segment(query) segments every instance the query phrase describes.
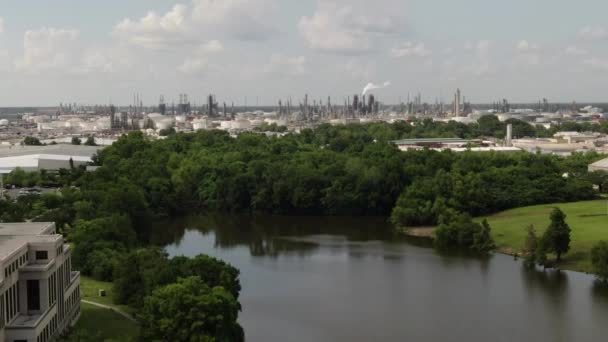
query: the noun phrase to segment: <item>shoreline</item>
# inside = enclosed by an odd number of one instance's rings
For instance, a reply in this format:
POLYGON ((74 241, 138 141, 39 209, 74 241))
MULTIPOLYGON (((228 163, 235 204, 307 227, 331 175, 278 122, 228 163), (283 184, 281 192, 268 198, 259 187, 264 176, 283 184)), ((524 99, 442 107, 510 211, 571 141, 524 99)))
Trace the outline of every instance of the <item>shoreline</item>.
MULTIPOLYGON (((407 229, 403 228, 399 228, 397 232, 407 237, 424 239, 432 241, 434 240, 435 227, 417 227, 407 229)), ((508 256, 512 256, 516 258, 522 258, 525 256, 521 253, 516 251, 514 248, 506 246, 497 246, 494 252, 500 254, 508 256)), ((553 267, 553 269, 560 271, 576 272, 577 273, 587 275, 593 275, 593 273, 588 272, 576 269, 553 267)))

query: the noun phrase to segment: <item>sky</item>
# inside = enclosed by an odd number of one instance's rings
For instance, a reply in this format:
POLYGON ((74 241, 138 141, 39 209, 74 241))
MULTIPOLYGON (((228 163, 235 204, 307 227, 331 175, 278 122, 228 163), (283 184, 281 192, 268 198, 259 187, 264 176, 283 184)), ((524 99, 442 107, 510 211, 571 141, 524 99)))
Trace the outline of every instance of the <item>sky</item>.
POLYGON ((391 82, 389 87, 373 91, 384 103, 396 103, 420 92, 426 102, 450 102, 457 87, 471 102, 489 102, 504 98, 514 102, 535 102, 542 97, 554 102, 595 102, 608 101, 608 5, 606 0, 200 0, 115 0, 93 1, 71 0, 0 0, 0 107, 57 105, 62 102, 86 104, 129 104, 137 92, 146 104, 156 104, 162 93, 168 102, 178 101, 180 92, 188 94, 191 102, 200 103, 212 92, 221 103, 273 104, 290 96, 296 102, 307 93, 314 100, 331 96, 334 103, 343 103, 345 98, 361 92, 366 84, 391 82))

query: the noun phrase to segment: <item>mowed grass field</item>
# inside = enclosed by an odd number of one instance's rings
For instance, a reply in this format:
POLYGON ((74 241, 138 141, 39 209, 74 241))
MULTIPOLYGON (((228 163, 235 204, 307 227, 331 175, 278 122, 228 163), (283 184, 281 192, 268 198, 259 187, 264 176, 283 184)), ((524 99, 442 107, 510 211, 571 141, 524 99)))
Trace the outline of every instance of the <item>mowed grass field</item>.
MULTIPOLYGON (((69 336, 63 341, 112 341, 121 342, 136 341, 138 336, 139 330, 137 323, 127 319, 119 314, 109 309, 99 307, 85 303, 81 303, 81 315, 77 323, 71 330, 69 336)), ((131 310, 127 307, 113 304, 112 299, 112 283, 98 281, 81 275, 81 299, 101 304, 110 306, 127 313, 131 310), (106 297, 100 297, 98 292, 100 288, 106 290, 106 297)))
POLYGON ((97 307, 86 303, 81 303, 81 316, 76 324, 70 332, 70 335, 63 341, 108 341, 125 342, 136 341, 138 334, 138 326, 133 322, 126 319, 117 313, 109 309, 97 307))
POLYGON ((132 309, 125 305, 117 305, 113 303, 113 284, 109 282, 98 281, 86 276, 81 276, 81 299, 106 305, 111 306, 126 313, 133 314, 132 309), (106 291, 106 297, 99 297, 99 290, 102 289, 106 291))
MULTIPOLYGON (((524 246, 527 233, 526 228, 530 225, 534 225, 538 235, 542 235, 549 224, 549 217, 552 209, 558 207, 567 215, 566 221, 572 230, 570 252, 563 257, 563 261, 560 267, 564 269, 586 272, 591 272, 590 250, 600 240, 608 241, 608 201, 604 199, 595 201, 541 205, 521 208, 510 210, 486 217, 492 228, 492 233, 498 247, 504 251, 520 252, 524 246)), ((483 218, 477 218, 480 222, 483 218)))

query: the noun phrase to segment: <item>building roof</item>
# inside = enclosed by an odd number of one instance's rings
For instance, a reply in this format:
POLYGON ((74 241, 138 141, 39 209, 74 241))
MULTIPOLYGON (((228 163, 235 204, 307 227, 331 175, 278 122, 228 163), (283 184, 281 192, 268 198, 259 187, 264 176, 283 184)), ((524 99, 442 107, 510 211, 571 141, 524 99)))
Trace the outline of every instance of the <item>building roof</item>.
POLYGON ((54 223, 24 222, 26 223, 0 223, 0 260, 3 260, 11 255, 16 251, 29 243, 43 242, 52 242, 62 237, 59 235, 49 235, 54 229, 54 223))
POLYGON ((68 156, 91 157, 104 147, 97 146, 75 145, 61 144, 57 144, 55 145, 36 146, 20 145, 10 146, 4 145, 0 145, 0 158, 35 155, 59 155, 68 156))
POLYGON ((608 158, 606 158, 590 165, 589 168, 590 171, 607 171, 608 173, 608 158))
POLYGON ((28 171, 43 168, 51 169, 68 168, 70 159, 78 165, 91 162, 93 156, 102 148, 97 146, 71 145, 58 145, 36 146, 0 146, 0 173, 7 173, 16 168, 20 168, 28 171))
POLYGON ((0 236, 15 235, 25 236, 38 235, 44 234, 50 230, 54 227, 54 223, 48 222, 25 222, 23 223, 0 223, 0 236))
POLYGON ((404 139, 393 141, 391 142, 398 145, 412 144, 429 143, 467 143, 476 141, 480 141, 482 139, 477 139, 473 140, 457 138, 423 138, 419 139, 404 139))

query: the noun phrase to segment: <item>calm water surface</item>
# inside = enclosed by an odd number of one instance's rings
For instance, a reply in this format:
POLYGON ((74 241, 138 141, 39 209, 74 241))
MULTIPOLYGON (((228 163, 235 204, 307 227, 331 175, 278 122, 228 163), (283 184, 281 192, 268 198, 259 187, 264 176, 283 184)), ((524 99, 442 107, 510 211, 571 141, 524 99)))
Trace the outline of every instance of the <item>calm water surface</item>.
POLYGON ((427 246, 393 237, 384 219, 240 217, 217 215, 178 220, 163 225, 154 239, 157 243, 164 244, 169 254, 192 256, 203 253, 224 259, 240 269, 242 288, 240 300, 244 309, 239 317, 248 341, 260 342, 289 341, 533 341, 605 341, 608 337, 608 294, 595 284, 593 277, 577 273, 559 272, 526 271, 519 262, 510 257, 497 255, 485 259, 440 255, 427 246))

